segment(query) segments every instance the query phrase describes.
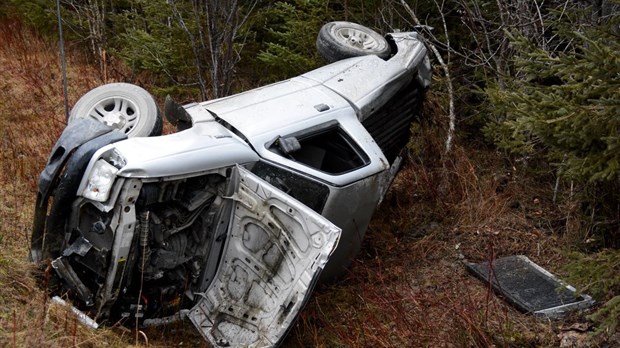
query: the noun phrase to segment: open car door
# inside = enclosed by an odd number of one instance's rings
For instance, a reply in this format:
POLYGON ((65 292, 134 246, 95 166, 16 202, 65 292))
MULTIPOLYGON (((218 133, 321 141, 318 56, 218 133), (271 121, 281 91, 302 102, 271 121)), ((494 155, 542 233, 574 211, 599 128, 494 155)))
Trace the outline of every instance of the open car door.
POLYGON ((267 347, 279 345, 307 300, 322 270, 336 246, 340 237, 341 230, 326 219, 306 206, 262 180, 242 167, 236 166, 233 170, 231 183, 235 186, 234 194, 229 198, 234 201, 227 238, 215 278, 196 305, 190 311, 188 316, 201 333, 214 347, 267 347))

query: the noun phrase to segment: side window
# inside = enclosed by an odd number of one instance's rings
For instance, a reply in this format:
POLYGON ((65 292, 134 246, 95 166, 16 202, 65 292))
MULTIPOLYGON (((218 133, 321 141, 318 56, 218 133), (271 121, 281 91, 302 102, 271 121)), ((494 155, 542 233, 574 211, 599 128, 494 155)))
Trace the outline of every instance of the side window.
POLYGON ((339 126, 337 122, 331 122, 305 131, 278 138, 268 147, 271 151, 275 152, 294 161, 304 164, 310 167, 329 174, 342 174, 367 165, 370 161, 368 157, 346 132, 339 126))

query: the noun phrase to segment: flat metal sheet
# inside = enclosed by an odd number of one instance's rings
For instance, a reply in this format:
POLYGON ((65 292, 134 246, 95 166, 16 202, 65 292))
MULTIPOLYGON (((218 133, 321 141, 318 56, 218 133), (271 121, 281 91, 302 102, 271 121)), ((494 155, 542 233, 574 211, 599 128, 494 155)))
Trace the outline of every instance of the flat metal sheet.
POLYGON ((520 255, 500 258, 493 261, 489 268, 489 262, 477 263, 469 263, 467 267, 475 276, 488 283, 490 282, 494 291, 500 294, 510 303, 523 312, 553 318, 558 318, 568 311, 590 307, 594 302, 590 296, 583 294, 577 294, 575 288, 566 284, 525 256, 520 255))

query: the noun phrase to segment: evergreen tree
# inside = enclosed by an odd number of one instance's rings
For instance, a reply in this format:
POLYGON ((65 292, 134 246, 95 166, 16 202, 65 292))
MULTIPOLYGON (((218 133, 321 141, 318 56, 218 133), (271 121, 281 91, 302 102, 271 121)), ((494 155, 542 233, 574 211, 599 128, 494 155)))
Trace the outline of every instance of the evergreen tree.
MULTIPOLYGON (((516 55, 514 64, 515 78, 507 81, 507 85, 486 89, 490 100, 497 113, 496 121, 488 124, 485 131, 499 147, 515 153, 543 157, 557 166, 559 176, 586 185, 582 199, 588 215, 596 215, 596 228, 591 228, 603 242, 598 245, 617 248, 620 244, 620 217, 618 217, 620 172, 620 14, 613 12, 599 25, 579 27, 565 21, 556 23, 553 28, 563 45, 556 45, 557 50, 548 50, 521 36, 511 36, 516 55), (596 193, 595 198, 586 194, 596 193)), ((620 309, 620 279, 617 275, 620 262, 620 250, 613 249, 590 255, 575 253, 575 261, 568 268, 572 281, 585 286, 585 291, 590 291, 600 300, 607 301, 603 307, 590 318, 598 322, 597 334, 613 333, 617 326, 620 309)))
MULTIPOLYGON (((493 106, 505 118, 486 129, 499 146, 514 152, 532 153, 544 150, 547 158, 558 165, 562 175, 571 179, 593 182, 602 181, 612 182, 620 179, 620 137, 618 132, 620 127, 620 41, 612 28, 616 25, 610 22, 605 28, 597 28, 582 32, 562 32, 574 42, 574 48, 567 52, 550 52, 534 46, 521 38, 513 41, 525 54, 517 57, 516 68, 522 78, 515 78, 506 89, 494 88, 488 89, 493 106)), ((615 17, 613 22, 617 21, 620 17, 615 17)))
POLYGON ((265 23, 262 29, 262 35, 265 45, 258 55, 258 59, 264 64, 264 69, 268 71, 266 80, 273 81, 291 77, 320 66, 322 62, 315 47, 316 36, 323 24, 332 20, 332 12, 327 5, 326 1, 320 0, 296 0, 284 2, 279 1, 270 6, 264 8, 260 11, 265 23))

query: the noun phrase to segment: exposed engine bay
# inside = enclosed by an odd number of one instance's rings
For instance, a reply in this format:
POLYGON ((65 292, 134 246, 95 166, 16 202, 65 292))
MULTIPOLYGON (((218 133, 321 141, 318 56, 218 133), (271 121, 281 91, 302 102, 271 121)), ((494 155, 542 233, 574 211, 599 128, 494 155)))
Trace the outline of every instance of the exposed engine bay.
POLYGON ((117 206, 107 213, 102 211, 91 202, 80 199, 74 204, 79 206, 69 223, 73 224, 62 257, 52 263, 60 273, 76 272, 77 278, 69 276, 63 279, 74 279, 73 284, 86 307, 97 306, 97 319, 107 318, 111 313, 127 317, 136 315, 144 319, 168 316, 192 305, 195 292, 204 292, 216 272, 217 258, 221 250, 222 242, 225 238, 228 220, 222 218, 222 210, 225 205, 222 197, 226 188, 226 178, 219 174, 209 174, 192 178, 143 184, 135 203, 135 223, 132 246, 125 260, 119 258, 120 267, 124 267, 122 279, 113 279, 113 289, 106 289, 107 267, 111 259, 118 255, 111 253, 115 242, 113 229, 120 221, 114 221, 114 210, 121 209, 126 214, 132 211, 131 205, 117 206), (103 299, 104 292, 118 292, 118 301, 110 313, 110 301, 103 299))

